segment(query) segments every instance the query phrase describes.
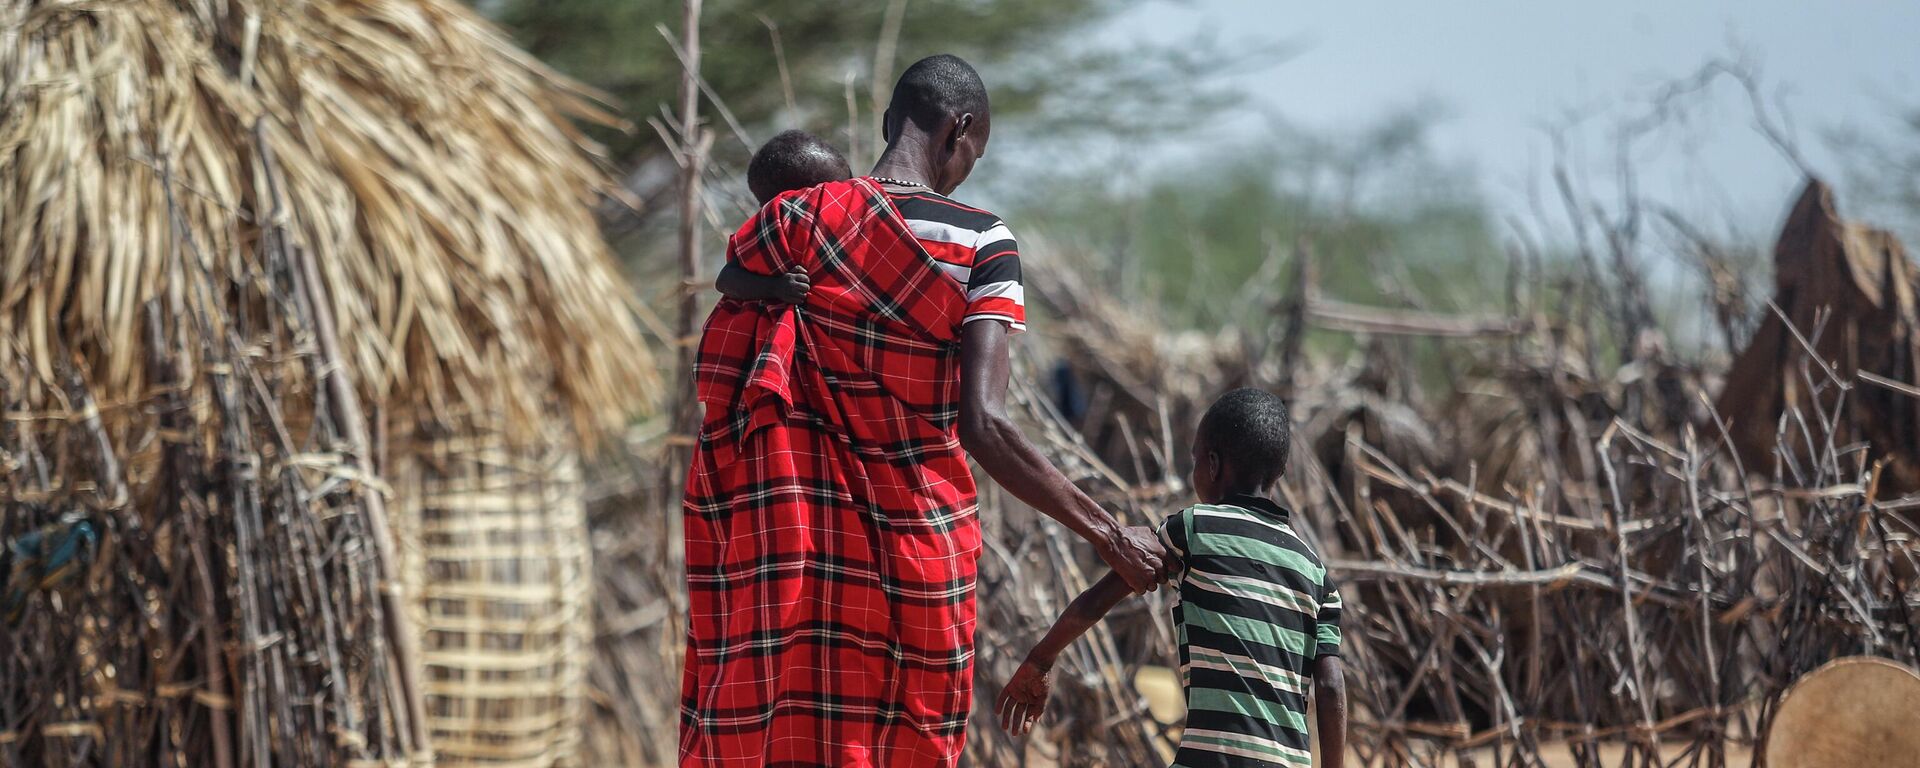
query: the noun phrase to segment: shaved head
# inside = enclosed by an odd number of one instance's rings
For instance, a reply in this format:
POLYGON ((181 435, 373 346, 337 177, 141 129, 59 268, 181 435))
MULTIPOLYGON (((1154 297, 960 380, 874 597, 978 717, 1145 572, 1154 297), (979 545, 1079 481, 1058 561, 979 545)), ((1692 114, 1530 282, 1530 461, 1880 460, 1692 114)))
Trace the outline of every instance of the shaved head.
POLYGON ((924 131, 939 131, 946 122, 965 114, 970 114, 983 121, 989 113, 988 95, 984 83, 974 68, 961 58, 950 54, 941 54, 921 59, 910 66, 902 73, 892 93, 889 109, 897 118, 908 120, 924 131))
POLYGON ((975 164, 985 153, 990 131, 989 103, 985 85, 973 67, 955 55, 943 54, 920 59, 905 70, 896 83, 883 123, 883 137, 889 146, 876 165, 874 175, 912 179, 943 195, 949 194, 969 176, 975 164))

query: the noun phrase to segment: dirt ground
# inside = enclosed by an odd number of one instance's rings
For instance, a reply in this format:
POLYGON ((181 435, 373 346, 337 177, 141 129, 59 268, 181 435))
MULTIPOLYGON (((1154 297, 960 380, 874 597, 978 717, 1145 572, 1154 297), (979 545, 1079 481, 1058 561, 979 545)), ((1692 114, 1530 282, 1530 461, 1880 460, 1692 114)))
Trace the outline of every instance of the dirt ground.
MULTIPOLYGON (((1548 750, 1544 757, 1548 768, 1576 768, 1576 764, 1569 751, 1562 747, 1548 750)), ((1727 752, 1728 766, 1750 766, 1752 759, 1751 750, 1743 746, 1729 745, 1727 752)), ((1618 745, 1604 745, 1601 749, 1601 762, 1606 765, 1620 765, 1625 747, 1618 745)), ((1472 763, 1478 768, 1488 768, 1495 765, 1492 761, 1492 752, 1488 750, 1485 758, 1472 763)), ((1666 751, 1669 759, 1679 757, 1684 750, 1676 747, 1666 751)), ((1450 761, 1440 764, 1446 768, 1463 768, 1458 762, 1450 761)), ((1346 765, 1353 766, 1363 765, 1356 757, 1350 756, 1346 765)))
MULTIPOLYGON (((1566 747, 1554 747, 1546 753, 1547 768, 1579 768, 1566 747)), ((1753 764, 1753 752, 1745 747, 1728 747, 1726 754, 1726 764, 1739 768, 1753 764)), ((1599 760, 1608 766, 1619 766, 1625 748, 1618 745, 1606 745, 1599 750, 1599 760)), ((1039 749, 1028 748, 1027 755, 1027 764, 1036 768, 1046 768, 1058 764, 1052 755, 1048 755, 1039 749)), ((1494 761, 1494 751, 1487 750, 1475 762, 1471 762, 1472 768, 1501 768, 1494 761)), ((1346 764, 1352 768, 1362 768, 1368 764, 1352 753, 1347 753, 1346 764)), ((1446 760, 1433 768, 1466 768, 1456 760, 1446 760)), ((1668 752, 1668 758, 1675 758, 1683 752, 1677 747, 1668 752)), ((1319 764, 1319 755, 1315 755, 1315 764, 1319 764)))
MULTIPOLYGON (((1059 755, 1054 749, 1035 744, 1028 747, 1028 765, 1034 768, 1050 768, 1059 764, 1054 759, 1059 755)), ((1569 751, 1562 747, 1548 749, 1544 756, 1546 767, 1551 768, 1577 768, 1577 764, 1569 751)), ((1497 768, 1491 750, 1485 750, 1473 762, 1465 763, 1450 759, 1443 762, 1434 768, 1497 768)), ((1727 753, 1727 764, 1734 767, 1751 765, 1752 753, 1749 748, 1737 745, 1729 745, 1727 753)), ((1620 765, 1624 752, 1624 747, 1619 745, 1604 745, 1601 749, 1601 760, 1604 765, 1620 765)), ((1357 754, 1349 753, 1346 765, 1352 767, 1368 766, 1357 754)), ((1677 747, 1668 752, 1669 759, 1679 757, 1683 750, 1677 747)))
MULTIPOLYGON (((1184 704, 1177 671, 1161 667, 1147 666, 1136 670, 1135 687, 1146 699, 1154 717, 1164 723, 1177 723, 1185 717, 1184 704)), ((1496 766, 1493 749, 1481 750, 1469 762, 1450 758, 1435 768, 1489 768, 1496 766)), ((1549 768, 1576 768, 1576 762, 1567 747, 1555 745, 1545 750, 1544 758, 1549 768)), ((1055 748, 1030 743, 1028 754, 1030 766, 1050 766, 1059 753, 1055 748)), ((1752 754, 1750 748, 1739 745, 1727 745, 1728 766, 1751 766, 1752 754)), ((1625 745, 1602 745, 1601 762, 1607 765, 1619 765, 1624 755, 1625 745)), ((1366 766, 1359 756, 1350 752, 1346 764, 1350 766, 1366 766)), ((1678 758, 1684 749, 1677 746, 1668 751, 1669 758, 1678 758)), ((1318 765, 1317 738, 1314 738, 1316 761, 1318 765)), ((1165 756, 1169 761, 1173 755, 1169 749, 1165 756)))

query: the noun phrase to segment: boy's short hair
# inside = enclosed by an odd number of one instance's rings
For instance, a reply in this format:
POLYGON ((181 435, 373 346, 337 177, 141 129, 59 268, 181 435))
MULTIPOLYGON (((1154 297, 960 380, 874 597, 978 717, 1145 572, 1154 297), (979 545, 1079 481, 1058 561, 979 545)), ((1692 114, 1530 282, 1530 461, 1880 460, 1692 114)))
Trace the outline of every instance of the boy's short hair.
POLYGON ((752 193, 762 205, 784 192, 850 178, 852 174, 848 161, 838 150, 812 134, 801 130, 788 130, 773 137, 754 153, 747 170, 748 185, 752 193))
POLYGON ((1290 453, 1290 413, 1284 401, 1275 394, 1256 388, 1240 388, 1225 393, 1212 404, 1199 423, 1198 434, 1201 445, 1217 454, 1239 480, 1256 482, 1263 487, 1272 484, 1284 472, 1290 453))

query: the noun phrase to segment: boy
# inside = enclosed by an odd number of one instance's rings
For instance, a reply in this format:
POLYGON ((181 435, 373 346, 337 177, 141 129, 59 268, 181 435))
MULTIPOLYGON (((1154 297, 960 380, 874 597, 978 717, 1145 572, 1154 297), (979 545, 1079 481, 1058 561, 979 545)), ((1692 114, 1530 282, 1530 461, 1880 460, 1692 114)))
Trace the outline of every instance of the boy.
MULTIPOLYGON (((850 178, 852 174, 848 161, 834 148, 808 132, 789 129, 775 136, 754 153, 748 168, 748 186, 762 207, 783 193, 850 178)), ((727 298, 747 300, 778 300, 793 304, 803 303, 810 288, 810 280, 804 271, 796 267, 781 275, 760 275, 728 262, 717 276, 716 287, 727 298)))
MULTIPOLYGON (((1316 695, 1321 766, 1342 767, 1346 721, 1343 671, 1339 657, 1341 601, 1317 553, 1292 529, 1289 512, 1261 494, 1279 478, 1288 458, 1290 435, 1288 408, 1275 394, 1245 387, 1224 394, 1205 413, 1192 444, 1193 486, 1200 503, 1167 518, 1158 531, 1170 557, 1178 559, 1171 572, 1180 593, 1174 607, 1188 717, 1174 765, 1189 768, 1213 766, 1304 766, 1312 764, 1305 710, 1309 674, 1316 695)), ((1074 601, 1018 669, 995 704, 1003 728, 1016 735, 1029 731, 1048 700, 1053 664, 1062 651, 1130 593, 1127 585, 1110 573, 1074 601)))

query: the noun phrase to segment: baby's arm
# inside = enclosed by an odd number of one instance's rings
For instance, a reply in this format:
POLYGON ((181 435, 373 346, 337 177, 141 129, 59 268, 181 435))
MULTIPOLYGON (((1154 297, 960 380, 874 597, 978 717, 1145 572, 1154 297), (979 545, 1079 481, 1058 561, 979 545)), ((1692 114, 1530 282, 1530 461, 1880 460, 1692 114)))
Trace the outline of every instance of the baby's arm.
POLYGON ((1131 588, 1117 574, 1111 572, 1074 600, 1045 636, 1031 651, 1004 689, 995 705, 1003 730, 1016 735, 1027 733, 1043 711, 1050 692, 1053 666, 1060 653, 1100 620, 1122 599, 1132 594, 1131 588))
POLYGON ((744 300, 777 300, 792 304, 803 303, 810 289, 810 279, 804 270, 797 266, 791 268, 785 273, 777 275, 760 275, 734 263, 728 263, 721 270, 715 282, 716 289, 726 297, 744 300))

